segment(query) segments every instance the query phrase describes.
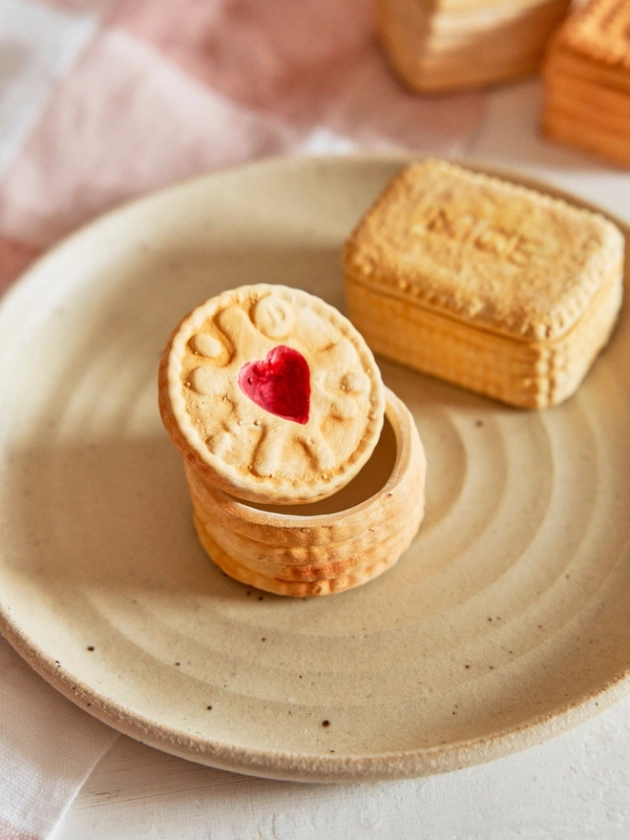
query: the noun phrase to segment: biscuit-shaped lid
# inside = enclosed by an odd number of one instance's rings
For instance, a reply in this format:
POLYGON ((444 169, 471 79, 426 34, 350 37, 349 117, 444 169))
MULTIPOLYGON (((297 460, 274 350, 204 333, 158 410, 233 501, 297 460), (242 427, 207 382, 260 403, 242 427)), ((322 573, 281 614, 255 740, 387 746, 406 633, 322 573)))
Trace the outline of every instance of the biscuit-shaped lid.
POLYGON ((576 51, 596 61, 630 70, 630 3, 626 0, 589 0, 568 17, 561 30, 559 37, 559 43, 576 51))
POLYGON ((386 189, 347 241, 343 259, 346 276, 379 291, 490 331, 525 341, 553 340, 567 332, 580 317, 597 291, 622 266, 624 241, 620 231, 601 215, 569 205, 565 201, 439 160, 430 160, 407 166, 386 189))
POLYGON ((384 389, 379 369, 363 338, 346 318, 333 307, 303 291, 277 285, 258 284, 227 291, 197 307, 182 320, 169 339, 159 371, 159 404, 164 425, 185 459, 216 487, 249 502, 286 504, 312 502, 331 495, 349 482, 367 461, 380 437, 385 409, 384 389))

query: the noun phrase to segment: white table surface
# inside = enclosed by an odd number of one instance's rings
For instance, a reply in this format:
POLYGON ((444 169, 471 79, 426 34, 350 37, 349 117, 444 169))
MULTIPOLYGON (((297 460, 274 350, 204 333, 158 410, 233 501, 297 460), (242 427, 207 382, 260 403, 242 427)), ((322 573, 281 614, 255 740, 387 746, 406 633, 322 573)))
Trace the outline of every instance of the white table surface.
MULTIPOLYGON (((630 836, 630 696, 586 724, 534 748, 482 766, 443 775, 408 781, 361 785, 303 785, 250 778, 197 765, 160 752, 121 736, 91 775, 55 835, 55 840, 140 840, 144 838, 176 838, 180 840, 342 840, 426 838, 432 840, 533 840, 539 838, 570 840, 628 840, 630 836)), ((541 85, 535 79, 496 90, 489 95, 487 115, 470 151, 473 157, 520 170, 571 191, 630 221, 630 174, 544 141, 537 133, 541 85)))

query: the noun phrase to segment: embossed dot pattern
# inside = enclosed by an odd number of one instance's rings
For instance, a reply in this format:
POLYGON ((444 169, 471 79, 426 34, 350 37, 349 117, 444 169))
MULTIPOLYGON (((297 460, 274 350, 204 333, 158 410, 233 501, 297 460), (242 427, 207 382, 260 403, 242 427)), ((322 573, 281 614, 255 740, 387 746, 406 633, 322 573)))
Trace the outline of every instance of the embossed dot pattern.
POLYGON ((159 404, 163 422, 186 461, 191 462, 214 485, 247 501, 284 503, 314 502, 339 490, 356 475, 369 458, 380 436, 385 408, 383 384, 373 356, 361 335, 339 312, 316 297, 283 285, 262 283, 225 291, 200 304, 182 320, 168 341, 159 372, 159 404))
MULTIPOLYGON (((232 581, 208 561, 195 536, 181 458, 164 432, 156 408, 155 368, 175 310, 184 311, 207 293, 250 280, 252 275, 297 284, 341 306, 338 256, 344 235, 399 165, 394 160, 273 163, 186 185, 105 219, 46 258, 0 308, 0 395, 2 399, 0 479, 0 625, 4 634, 49 682, 89 712, 142 741, 202 763, 269 777, 321 781, 395 778, 453 770, 530 746, 589 717, 629 688, 630 486, 630 324, 625 310, 614 338, 575 397, 555 410, 522 413, 383 361, 383 381, 410 407, 429 457, 426 515, 421 532, 393 569, 362 587, 321 599, 284 599, 232 581), (274 217, 265 216, 269 195, 274 195, 274 217), (36 357, 37 366, 17 362, 36 357)), ((260 312, 272 345, 284 344, 285 314, 260 312)), ((207 345, 208 358, 229 358, 231 347, 207 345)))

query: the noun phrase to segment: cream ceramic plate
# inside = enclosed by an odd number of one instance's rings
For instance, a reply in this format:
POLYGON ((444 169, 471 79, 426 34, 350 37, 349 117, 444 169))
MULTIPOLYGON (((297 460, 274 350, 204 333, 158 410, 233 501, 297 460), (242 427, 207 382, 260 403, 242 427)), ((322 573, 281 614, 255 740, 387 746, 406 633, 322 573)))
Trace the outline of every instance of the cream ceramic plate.
POLYGON ((343 240, 376 194, 401 166, 401 160, 357 159, 270 162, 193 181, 120 210, 76 235, 36 265, 0 306, 0 598, 2 631, 22 655, 58 690, 115 728, 156 747, 209 765, 275 778, 326 781, 405 777, 455 769, 520 750, 584 720, 628 690, 630 660, 630 325, 625 311, 615 338, 573 400, 538 414, 514 410, 383 361, 384 380, 414 412, 428 456, 427 515, 417 539, 392 570, 363 587, 323 599, 287 599, 258 592, 221 575, 196 542, 180 457, 161 427, 156 404, 156 369, 166 338, 183 313, 222 289, 256 281, 296 285, 343 306, 339 259, 343 240))

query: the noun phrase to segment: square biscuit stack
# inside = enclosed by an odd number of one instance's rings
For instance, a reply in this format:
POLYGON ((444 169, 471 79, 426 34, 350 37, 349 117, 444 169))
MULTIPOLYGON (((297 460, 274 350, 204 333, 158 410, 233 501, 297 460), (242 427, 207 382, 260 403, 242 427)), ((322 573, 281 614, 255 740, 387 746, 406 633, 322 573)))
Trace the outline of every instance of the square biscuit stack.
POLYGON ((404 83, 413 90, 429 93, 491 85, 530 73, 538 69, 549 37, 566 16, 571 0, 377 0, 377 25, 381 41, 392 66, 404 83))
POLYGON ((348 314, 375 352, 419 370, 518 407, 540 408, 561 402, 575 391, 602 347, 606 344, 621 304, 624 240, 618 228, 604 217, 548 195, 439 160, 428 160, 406 167, 375 202, 346 243, 343 257, 348 314))
POLYGON ((626 167, 630 165, 630 3, 626 0, 590 0, 569 17, 551 44, 544 65, 544 83, 543 130, 550 138, 595 154, 626 167))

